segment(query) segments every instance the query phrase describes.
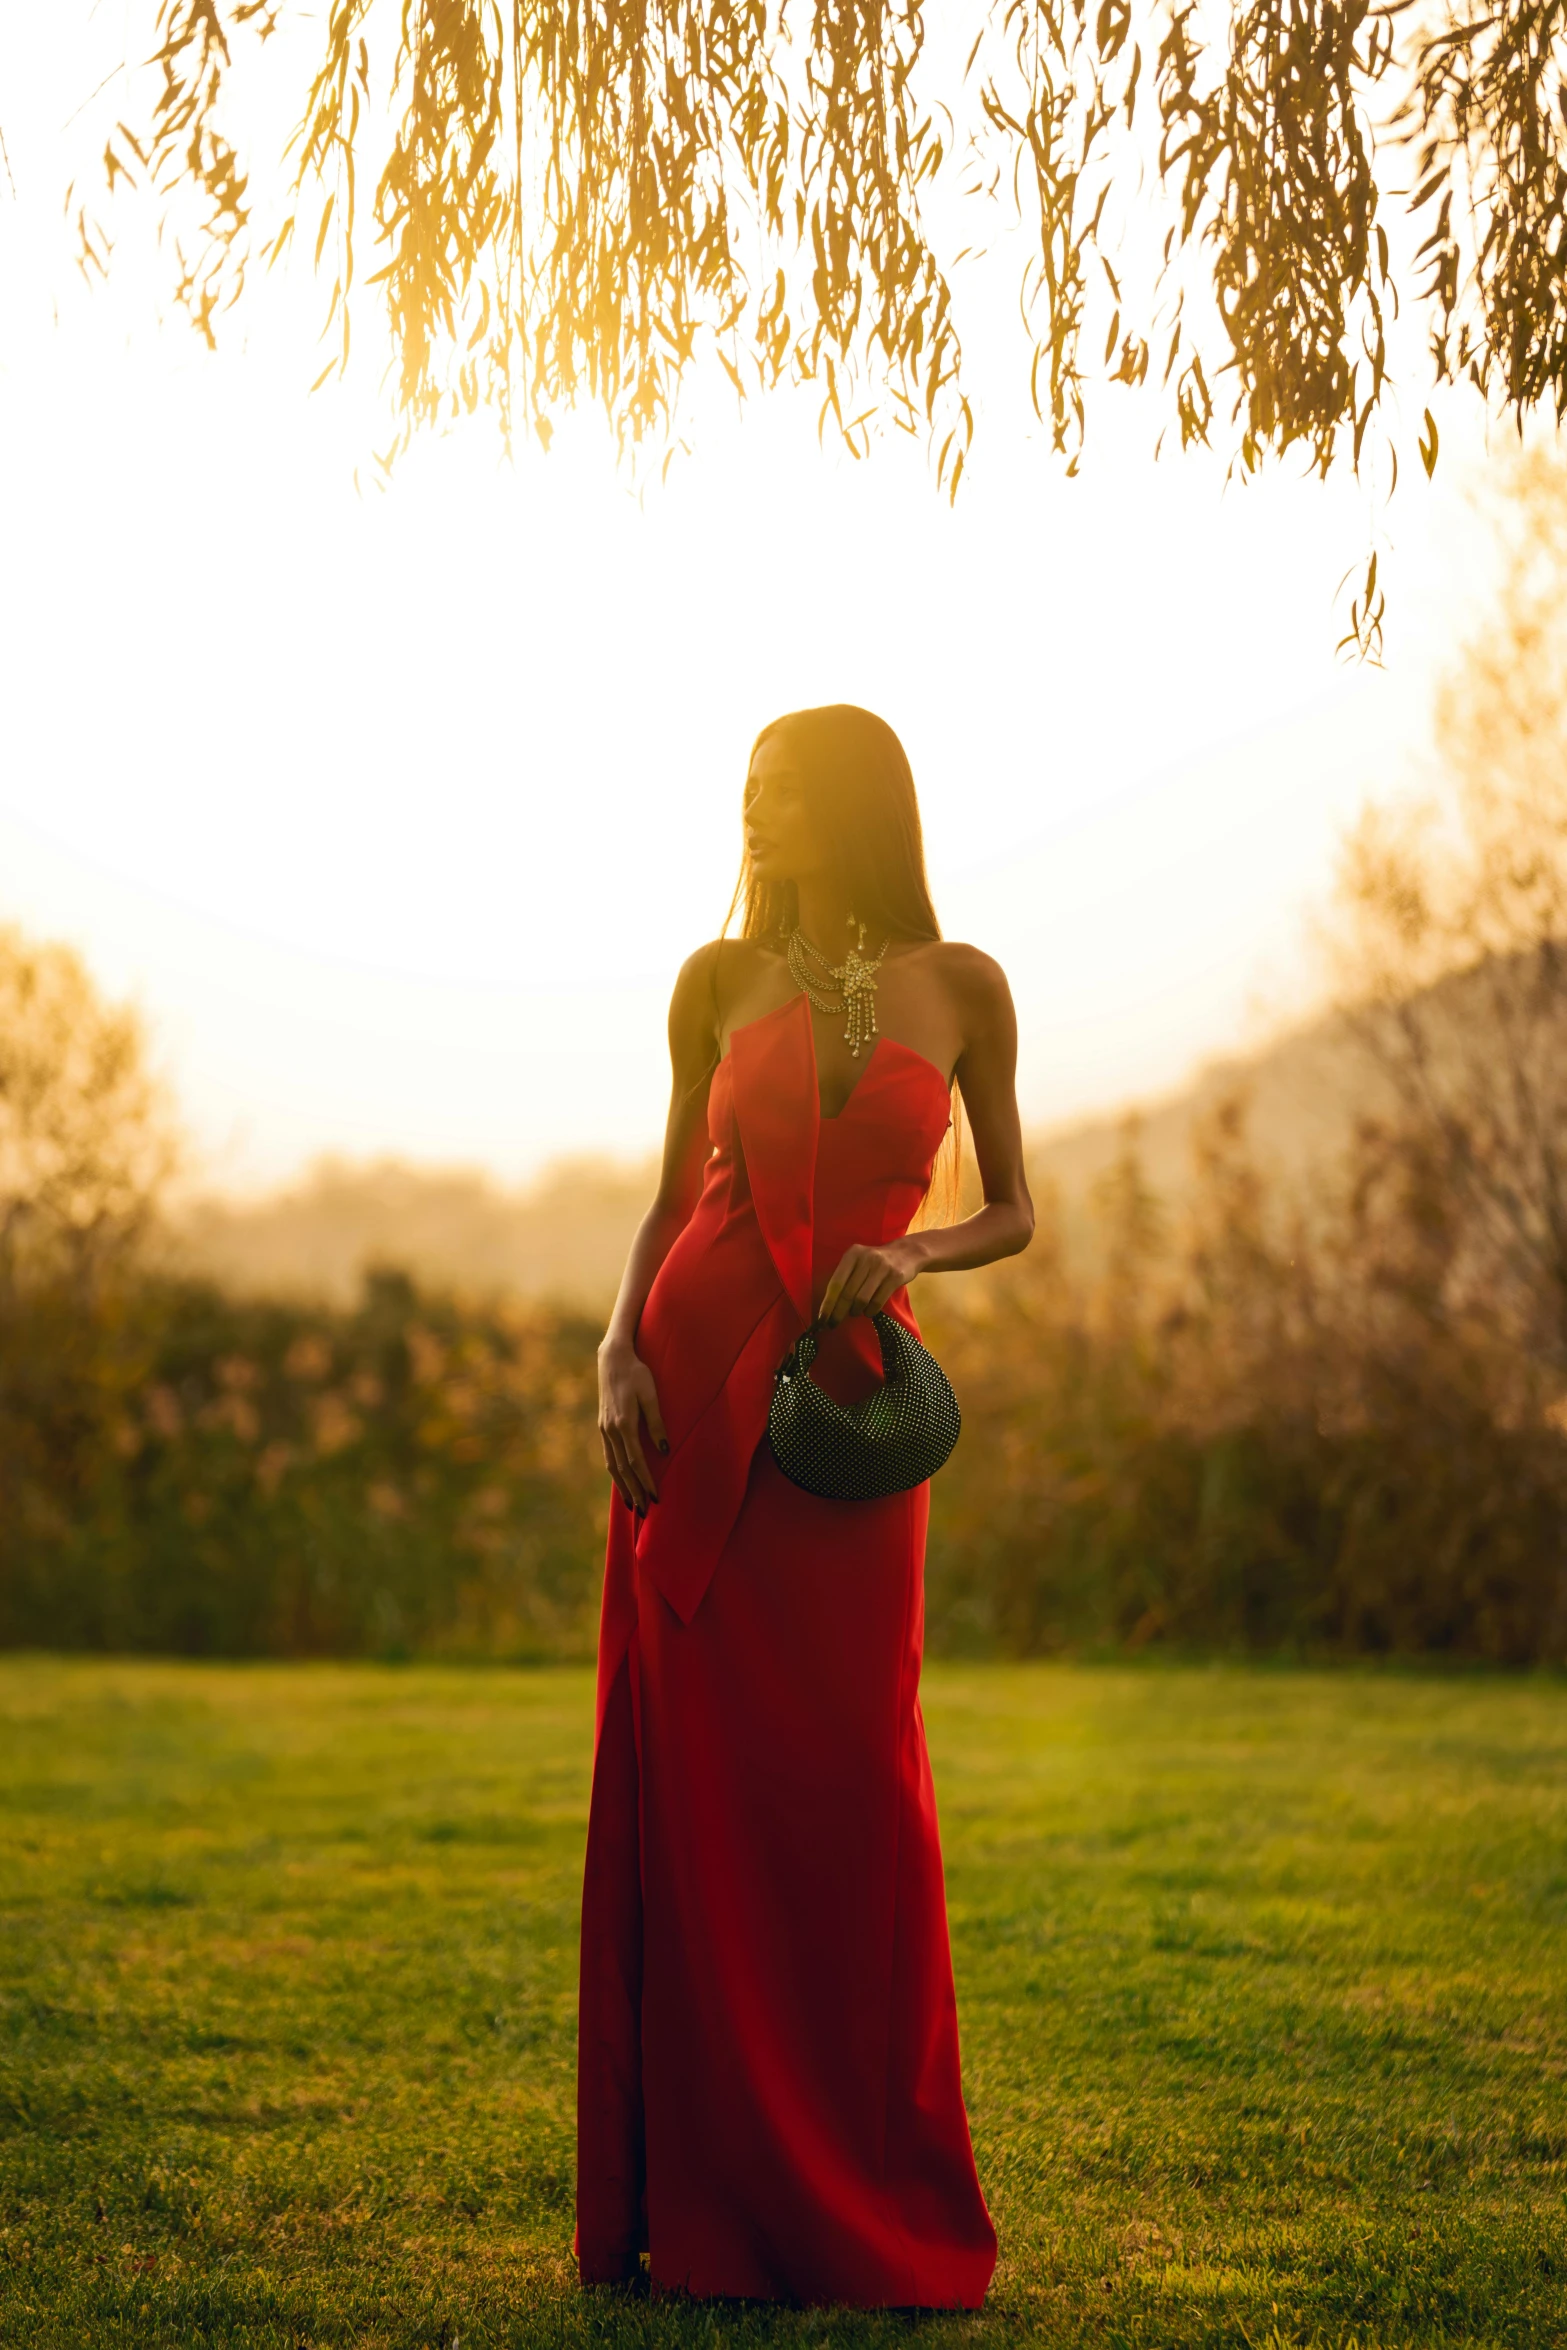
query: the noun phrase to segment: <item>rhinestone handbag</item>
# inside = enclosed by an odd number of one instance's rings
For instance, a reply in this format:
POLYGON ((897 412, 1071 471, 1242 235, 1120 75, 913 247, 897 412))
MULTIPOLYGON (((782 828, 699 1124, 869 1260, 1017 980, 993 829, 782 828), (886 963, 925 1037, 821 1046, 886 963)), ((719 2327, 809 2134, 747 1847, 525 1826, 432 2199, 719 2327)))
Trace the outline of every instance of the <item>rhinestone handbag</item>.
POLYGON ((776 1372, 767 1428, 771 1447, 780 1468, 793 1483, 825 1499, 862 1500, 885 1497, 918 1486, 943 1466, 957 1443, 962 1421, 951 1386, 930 1352, 896 1318, 882 1312, 872 1318, 882 1354, 883 1384, 857 1403, 846 1406, 835 1402, 809 1375, 821 1342, 815 1325, 801 1336, 776 1372))

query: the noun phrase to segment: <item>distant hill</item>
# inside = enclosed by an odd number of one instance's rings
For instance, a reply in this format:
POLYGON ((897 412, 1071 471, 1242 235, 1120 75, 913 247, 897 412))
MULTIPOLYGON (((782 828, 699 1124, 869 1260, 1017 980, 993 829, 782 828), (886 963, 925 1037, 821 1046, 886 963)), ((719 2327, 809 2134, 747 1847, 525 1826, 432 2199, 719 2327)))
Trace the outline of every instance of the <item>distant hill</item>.
POLYGON ((1190 1181, 1194 1135, 1228 1098, 1246 1098, 1248 1131, 1258 1160, 1269 1171, 1290 1180, 1334 1157, 1348 1139, 1354 1117, 1375 1099, 1375 1080, 1359 1052, 1336 1021, 1323 1021, 1287 1034, 1254 1054, 1228 1056, 1205 1065, 1186 1085, 1170 1095, 1115 1116, 1094 1117, 1029 1138, 1030 1177, 1054 1185, 1064 1208, 1069 1236, 1094 1185, 1120 1156, 1131 1124, 1147 1181, 1162 1196, 1176 1201, 1190 1181))
POLYGON ((395 1264, 430 1286, 599 1306, 612 1298, 631 1235, 653 1192, 657 1162, 631 1169, 598 1162, 562 1162, 527 1189, 509 1189, 479 1171, 432 1172, 392 1161, 359 1165, 323 1160, 298 1182, 255 1203, 208 1197, 180 1213, 167 1238, 175 1264, 245 1293, 315 1296, 341 1304, 356 1296, 367 1267, 395 1264))
MULTIPOLYGON (((391 1161, 360 1165, 324 1160, 297 1183, 254 1204, 209 1197, 186 1208, 168 1234, 174 1262, 240 1292, 350 1300, 369 1266, 395 1263, 430 1285, 603 1308, 612 1297, 631 1235, 653 1192, 656 1161, 634 1167, 591 1161, 560 1163, 528 1189, 509 1189, 479 1171, 430 1172, 391 1161)), ((1149 1180, 1164 1196, 1178 1197, 1189 1175, 1193 1130, 1230 1093, 1248 1094, 1254 1143, 1266 1164, 1289 1175, 1330 1154, 1345 1136, 1354 1105, 1369 1096, 1368 1082, 1336 1029, 1322 1024, 1293 1033, 1256 1054, 1212 1063, 1177 1093, 1137 1111, 1139 1146, 1149 1180)), ((1123 1147, 1126 1117, 1096 1117, 1030 1138, 1029 1167, 1037 1187, 1053 1184, 1063 1205, 1069 1241, 1084 1231, 1083 1202, 1123 1147)))

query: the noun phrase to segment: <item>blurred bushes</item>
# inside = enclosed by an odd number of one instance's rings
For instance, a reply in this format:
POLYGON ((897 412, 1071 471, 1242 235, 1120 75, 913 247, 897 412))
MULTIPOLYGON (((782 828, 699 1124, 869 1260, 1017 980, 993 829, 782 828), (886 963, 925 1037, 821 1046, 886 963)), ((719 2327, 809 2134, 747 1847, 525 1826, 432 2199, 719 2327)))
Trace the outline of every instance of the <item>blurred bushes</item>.
MULTIPOLYGON (((1017 1654, 1169 1644, 1250 1653, 1431 1653, 1512 1663, 1567 1660, 1567 1425, 1557 1377, 1451 1283, 1467 1229, 1409 1136, 1367 1127, 1332 1187, 1293 1201, 1251 1163, 1242 1103, 1230 1103, 1201 1136, 1194 1186, 1178 1226, 1144 1186, 1133 1142, 1095 1201, 1100 1243, 1092 1278, 1064 1265, 1046 1218, 1032 1255, 962 1293, 931 1282, 919 1305, 965 1408, 965 1439, 935 1488, 927 1587, 932 1648, 1017 1654)), ((85 1295, 63 1279, 15 1295, 0 1340, 0 1643, 199 1654, 589 1656, 593 1645, 607 1501, 594 1432, 594 1322, 557 1313, 463 1306, 384 1273, 352 1311, 238 1302, 209 1287, 126 1277, 85 1295)))
POLYGON ((102 1284, 90 1300, 59 1283, 16 1297, 0 1334, 0 1644, 236 1656, 455 1653, 531 1656, 592 1653, 607 1499, 591 1446, 596 1328, 569 1316, 470 1309, 419 1296, 402 1276, 375 1276, 353 1312, 237 1302, 208 1287, 143 1280, 102 1284))
POLYGON ((1446 1655, 1514 1664, 1567 1661, 1567 1392, 1554 1364, 1527 1354, 1469 1282, 1472 1231, 1411 1134, 1364 1125, 1345 1165, 1309 1199, 1293 1199, 1263 1179, 1247 1152, 1243 1102, 1232 1101, 1199 1139, 1195 1185, 1177 1235, 1142 1186, 1133 1148, 1100 1195, 1105 1271, 1091 1284, 1066 1274, 1046 1224, 1031 1258, 985 1291, 980 1314, 925 1317, 965 1407, 965 1441, 935 1495, 928 1602, 934 1641, 948 1647, 1021 1653, 1163 1644, 1251 1653, 1446 1655))

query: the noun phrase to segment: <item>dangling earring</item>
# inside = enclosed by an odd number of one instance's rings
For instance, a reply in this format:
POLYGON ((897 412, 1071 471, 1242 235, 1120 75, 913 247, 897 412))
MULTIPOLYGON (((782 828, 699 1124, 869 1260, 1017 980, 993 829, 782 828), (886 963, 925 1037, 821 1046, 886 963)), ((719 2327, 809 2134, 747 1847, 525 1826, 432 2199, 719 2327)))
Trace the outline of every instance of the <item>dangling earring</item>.
POLYGON ((851 910, 848 917, 847 927, 852 931, 857 931, 856 951, 862 955, 865 943, 865 924, 861 921, 857 921, 856 917, 851 910))

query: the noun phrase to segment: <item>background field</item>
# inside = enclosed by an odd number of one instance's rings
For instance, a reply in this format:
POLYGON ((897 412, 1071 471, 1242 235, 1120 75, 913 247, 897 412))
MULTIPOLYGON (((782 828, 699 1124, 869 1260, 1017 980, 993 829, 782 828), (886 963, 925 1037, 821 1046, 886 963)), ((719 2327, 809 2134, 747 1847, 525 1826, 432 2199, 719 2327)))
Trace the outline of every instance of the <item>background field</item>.
MULTIPOLYGON (((936 1667, 927 1679, 976 2150, 1004 2248, 985 2316, 919 2322, 926 2343, 1555 2345, 1567 2329, 1567 1692, 1557 1683, 1239 1670, 936 1667)), ((640 2304, 575 2291, 570 2264, 575 1911, 587 1796, 590 1678, 582 1671, 10 1661, 0 1663, 4 2050, 0 2097, 0 2336, 34 2346, 139 2343, 434 2345, 894 2342, 908 2320, 640 2304)))

